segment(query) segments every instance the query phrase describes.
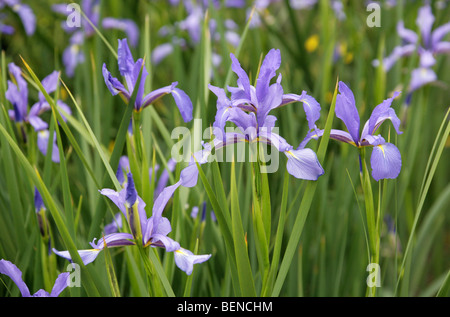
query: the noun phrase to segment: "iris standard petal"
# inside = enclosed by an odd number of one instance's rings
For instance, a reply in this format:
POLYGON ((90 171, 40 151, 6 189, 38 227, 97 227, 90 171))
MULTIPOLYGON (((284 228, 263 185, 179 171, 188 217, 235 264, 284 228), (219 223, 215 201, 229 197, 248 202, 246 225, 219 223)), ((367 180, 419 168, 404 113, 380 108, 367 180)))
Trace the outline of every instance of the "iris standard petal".
POLYGON ((341 93, 337 95, 336 100, 335 112, 337 117, 343 121, 347 128, 355 143, 358 143, 359 139, 360 118, 356 106, 354 96, 351 90, 343 82, 339 82, 339 91, 341 93))
POLYGON ((385 120, 391 120, 398 134, 403 133, 399 129, 400 125, 400 121, 391 105, 394 99, 400 95, 400 92, 394 92, 393 96, 385 100, 374 108, 368 121, 364 127, 361 136, 361 140, 368 134, 373 135, 385 120))
POLYGON ((289 173, 295 177, 300 179, 311 180, 317 180, 319 176, 324 175, 324 170, 318 160, 316 153, 312 150, 308 148, 303 149, 287 151, 285 153, 288 159, 287 165, 287 169, 289 173))
POLYGON ((106 196, 118 207, 125 217, 126 217, 125 200, 125 189, 124 189, 119 192, 114 191, 116 190, 108 189, 103 189, 99 191, 102 195, 106 196))
POLYGON ((395 179, 399 175, 402 165, 401 156, 400 152, 396 146, 390 143, 385 143, 373 147, 371 158, 372 177, 377 181, 381 179, 395 179))
POLYGON ((28 287, 23 280, 22 276, 22 272, 17 267, 17 266, 9 261, 3 259, 1 260, 0 261, 0 273, 9 276, 19 289, 23 297, 30 297, 31 295, 29 290, 28 287))
POLYGON ((278 77, 277 82, 268 87, 266 91, 262 100, 258 99, 258 107, 256 112, 257 116, 258 126, 264 126, 265 120, 269 112, 273 109, 279 107, 282 102, 283 94, 283 89, 281 85, 281 73, 278 77))
POLYGON ((432 15, 432 10, 430 5, 426 4, 419 9, 418 15, 416 21, 421 33, 421 37, 425 47, 429 47, 431 38, 431 34, 432 26, 435 20, 435 18, 433 14, 432 15))
MULTIPOLYGON (((127 42, 127 38, 120 40, 119 38, 118 43, 118 61, 119 71, 122 76, 126 77, 130 76, 133 72, 134 67, 135 63, 127 42)), ((131 90, 134 85, 132 85, 127 79, 128 89, 130 89, 131 90)))
POLYGON ((321 108, 319 104, 316 99, 306 93, 304 90, 301 95, 293 94, 283 94, 283 100, 281 106, 294 102, 302 102, 304 110, 305 111, 308 124, 310 130, 315 128, 315 124, 320 117, 320 112, 321 108))
POLYGON ((251 93, 250 82, 246 72, 243 70, 239 62, 235 56, 233 55, 235 54, 230 53, 230 56, 232 61, 231 68, 232 66, 232 71, 238 76, 238 80, 237 80, 239 88, 243 89, 245 92, 247 96, 247 98, 251 99, 251 93))
MULTIPOLYGON (((159 194, 154 203, 152 211, 152 216, 151 218, 153 223, 153 227, 151 228, 156 228, 159 224, 165 207, 177 188, 182 184, 181 180, 173 185, 167 187, 159 194)), ((149 228, 148 222, 147 225, 145 229, 143 230, 147 231, 143 233, 144 237, 147 233, 147 235, 152 235, 148 232, 149 228)))
POLYGON ((276 49, 271 49, 267 54, 264 59, 261 65, 256 83, 256 93, 257 99, 261 101, 265 99, 269 89, 270 83, 272 79, 276 74, 276 72, 279 68, 281 64, 281 57, 280 50, 276 49))
POLYGON ((190 251, 186 249, 182 248, 180 248, 174 252, 174 257, 176 265, 189 276, 192 273, 194 264, 202 263, 208 260, 211 256, 210 254, 208 255, 195 255, 190 251))

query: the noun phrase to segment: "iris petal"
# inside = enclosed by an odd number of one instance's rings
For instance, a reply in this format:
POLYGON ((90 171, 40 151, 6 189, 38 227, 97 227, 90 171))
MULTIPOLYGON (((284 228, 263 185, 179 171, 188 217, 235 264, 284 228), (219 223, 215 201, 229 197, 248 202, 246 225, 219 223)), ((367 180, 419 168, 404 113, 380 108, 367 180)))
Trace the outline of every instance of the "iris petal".
POLYGON ((295 177, 300 179, 311 180, 317 180, 319 176, 324 175, 324 170, 318 160, 316 153, 310 149, 306 148, 304 149, 287 151, 285 153, 288 158, 287 167, 288 172, 295 177))
POLYGON ((395 145, 389 143, 385 143, 373 147, 371 158, 372 177, 377 181, 381 179, 394 179, 399 175, 402 165, 400 152, 395 145))
POLYGON ((174 252, 174 257, 176 265, 189 276, 192 273, 194 264, 202 263, 208 260, 211 256, 212 255, 195 255, 190 251, 186 249, 182 248, 179 249, 174 252))

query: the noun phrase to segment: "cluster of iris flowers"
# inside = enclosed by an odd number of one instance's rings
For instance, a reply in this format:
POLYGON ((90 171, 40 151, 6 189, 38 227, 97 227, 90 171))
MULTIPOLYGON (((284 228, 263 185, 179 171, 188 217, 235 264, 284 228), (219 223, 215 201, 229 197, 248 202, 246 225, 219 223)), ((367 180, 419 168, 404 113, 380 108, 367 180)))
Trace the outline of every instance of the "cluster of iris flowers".
MULTIPOLYGON (((101 195, 108 197, 120 211, 113 222, 104 228, 104 236, 89 243, 92 248, 79 250, 79 254, 85 266, 94 261, 104 248, 137 245, 144 247, 158 247, 174 253, 175 264, 188 275, 192 273, 194 264, 202 263, 210 259, 211 254, 195 255, 169 236, 172 230, 169 219, 163 216, 165 207, 179 186, 192 187, 198 183, 198 164, 206 164, 213 149, 218 149, 241 142, 250 143, 262 143, 273 147, 287 157, 287 172, 298 179, 315 181, 325 172, 314 151, 305 147, 311 140, 320 138, 325 132, 316 125, 320 117, 320 104, 304 90, 301 94, 285 93, 281 83, 283 77, 277 72, 281 65, 281 55, 279 49, 272 49, 266 55, 259 70, 255 85, 251 85, 249 77, 234 55, 230 54, 232 71, 237 75, 237 86, 224 89, 209 84, 209 88, 217 98, 217 109, 213 126, 214 140, 210 143, 204 143, 201 151, 192 154, 189 164, 181 171, 179 181, 167 187, 168 175, 162 177, 155 194, 151 216, 147 217, 145 209, 146 204, 136 190, 125 156, 121 161, 116 174, 123 188, 119 191, 106 188, 99 191, 101 195), (269 114, 272 110, 297 102, 302 103, 308 126, 308 133, 295 149, 283 137, 273 131, 277 120, 276 116, 269 114), (226 123, 233 123, 240 132, 225 132, 226 123), (122 219, 126 220, 129 230, 123 231, 122 219)), ((396 146, 377 133, 382 123, 391 120, 397 134, 401 134, 400 121, 391 105, 400 92, 395 92, 392 96, 373 108, 372 113, 361 129, 360 117, 353 92, 344 82, 339 82, 339 93, 336 98, 335 114, 344 124, 347 130, 331 129, 330 138, 362 149, 367 147, 373 149, 370 161, 373 178, 377 181, 384 179, 395 179, 401 171, 402 161, 400 152, 396 146)), ((120 95, 129 103, 134 89, 138 89, 133 110, 139 112, 167 94, 172 95, 184 121, 189 123, 193 118, 193 106, 188 94, 178 88, 176 82, 148 93, 144 92, 147 74, 143 58, 134 61, 126 38, 118 42, 118 69, 125 82, 113 76, 104 63, 102 71, 105 83, 112 95, 120 95)), ((405 45, 395 48, 393 53, 382 62, 387 71, 398 58, 410 54, 418 48, 421 68, 429 72, 435 61, 433 55, 450 51, 448 43, 440 40, 450 29, 449 24, 444 25, 431 32, 431 27, 434 21, 429 5, 420 10, 417 22, 421 31, 422 46, 417 47, 419 37, 400 23, 397 28, 400 36, 405 40, 405 45)), ((6 94, 13 107, 9 112, 11 120, 15 121, 26 139, 25 124, 29 124, 38 134, 38 147, 45 156, 49 142, 48 124, 41 119, 40 114, 51 108, 39 92, 39 100, 28 110, 28 88, 19 67, 11 63, 8 68, 11 76, 6 94)), ((8 275, 18 286, 23 296, 32 296, 22 278, 20 270, 9 261, 0 260, 0 273, 8 275)), ((59 275, 51 294, 39 289, 33 296, 58 296, 67 285, 68 272, 59 275)), ((48 94, 56 90, 60 74, 54 71, 41 82, 48 94)), ((121 21, 121 26, 131 37, 131 43, 135 42, 135 27, 128 21, 121 21)), ((39 217, 45 209, 40 194, 36 192, 36 211, 39 217)), ((413 72, 412 91, 430 80, 420 81, 413 72)), ((58 99, 57 104, 64 114, 71 115, 70 108, 58 99)), ((53 249, 54 253, 72 262, 69 252, 53 249)), ((59 162, 58 146, 53 142, 52 157, 54 162, 59 162)), ((98 2, 86 1, 87 12, 95 12, 91 7, 98 2)), ((69 76, 76 65, 66 64, 69 76)), ((116 21, 105 20, 106 25, 117 25, 116 21)), ((99 24, 98 18, 94 14, 90 19, 99 24)), ((172 160, 170 164, 172 171, 176 163, 172 160)), ((72 48, 69 53, 78 53, 72 48)), ((84 38, 87 34, 79 35, 84 38)))

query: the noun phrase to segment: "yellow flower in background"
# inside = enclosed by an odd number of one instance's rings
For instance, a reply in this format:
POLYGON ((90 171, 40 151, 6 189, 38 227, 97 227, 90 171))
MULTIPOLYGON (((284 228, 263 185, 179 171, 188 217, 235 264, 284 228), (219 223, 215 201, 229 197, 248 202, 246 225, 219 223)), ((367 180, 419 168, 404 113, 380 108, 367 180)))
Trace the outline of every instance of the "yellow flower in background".
POLYGON ((315 51, 318 48, 320 40, 319 41, 319 37, 317 34, 313 34, 315 35, 312 35, 306 40, 305 45, 306 50, 310 53, 315 51))

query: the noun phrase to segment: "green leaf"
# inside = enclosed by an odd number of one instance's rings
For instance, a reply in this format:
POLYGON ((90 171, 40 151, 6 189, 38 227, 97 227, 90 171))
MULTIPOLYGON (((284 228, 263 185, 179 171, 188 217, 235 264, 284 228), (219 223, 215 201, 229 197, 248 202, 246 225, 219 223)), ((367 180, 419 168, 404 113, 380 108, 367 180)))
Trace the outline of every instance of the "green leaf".
POLYGON ((256 297, 256 293, 252 271, 248 254, 247 245, 243 228, 239 205, 235 175, 235 163, 233 160, 231 171, 231 208, 232 230, 236 260, 236 264, 239 269, 238 271, 240 288, 241 288, 242 296, 247 297, 256 297))

